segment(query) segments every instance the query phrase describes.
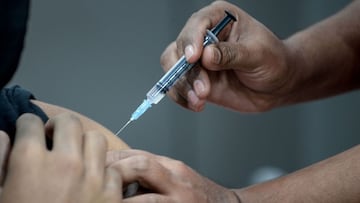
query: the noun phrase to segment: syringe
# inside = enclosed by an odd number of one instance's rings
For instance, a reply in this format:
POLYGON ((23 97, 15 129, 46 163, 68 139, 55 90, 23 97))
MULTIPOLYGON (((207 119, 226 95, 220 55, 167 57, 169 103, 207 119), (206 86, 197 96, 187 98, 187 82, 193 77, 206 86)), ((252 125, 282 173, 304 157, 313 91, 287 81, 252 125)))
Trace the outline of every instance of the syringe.
MULTIPOLYGON (((146 95, 146 99, 142 103, 132 114, 129 121, 119 130, 117 131, 116 135, 118 135, 128 124, 137 119, 154 104, 157 104, 166 94, 173 85, 187 72, 196 64, 192 64, 188 63, 185 56, 182 56, 177 62, 176 64, 172 66, 170 70, 154 85, 146 95)), ((228 23, 232 21, 236 21, 236 18, 232 14, 225 10, 226 15, 223 20, 218 23, 213 29, 207 30, 206 35, 204 39, 203 45, 204 47, 210 44, 217 43, 218 41, 217 36, 220 32, 228 23)))

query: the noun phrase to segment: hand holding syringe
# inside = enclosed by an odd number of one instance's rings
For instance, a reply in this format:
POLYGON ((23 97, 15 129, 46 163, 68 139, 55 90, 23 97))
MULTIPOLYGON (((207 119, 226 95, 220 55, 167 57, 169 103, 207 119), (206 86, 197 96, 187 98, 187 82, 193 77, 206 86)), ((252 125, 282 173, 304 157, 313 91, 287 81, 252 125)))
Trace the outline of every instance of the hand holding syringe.
MULTIPOLYGON (((182 56, 177 62, 153 87, 147 94, 147 98, 143 102, 133 113, 130 119, 116 134, 117 135, 131 122, 138 119, 144 112, 150 108, 152 104, 157 104, 166 94, 173 85, 187 72, 196 64, 191 64, 187 62, 185 56, 182 56)), ((218 23, 213 29, 207 31, 207 33, 204 39, 203 45, 204 47, 210 44, 217 43, 218 41, 217 37, 216 37, 219 33, 227 24, 233 20, 236 21, 236 19, 233 15, 226 11, 225 10, 226 15, 223 20, 218 23)))

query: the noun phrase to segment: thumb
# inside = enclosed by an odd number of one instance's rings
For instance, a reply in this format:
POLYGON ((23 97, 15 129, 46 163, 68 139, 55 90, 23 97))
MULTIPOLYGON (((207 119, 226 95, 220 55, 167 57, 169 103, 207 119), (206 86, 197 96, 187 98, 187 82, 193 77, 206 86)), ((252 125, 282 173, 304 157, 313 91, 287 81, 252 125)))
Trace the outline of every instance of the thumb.
POLYGON ((202 65, 207 69, 214 71, 218 71, 231 69, 246 68, 253 67, 257 60, 251 53, 250 55, 250 50, 245 46, 238 43, 224 42, 218 42, 220 43, 210 45, 205 48, 203 53, 202 60, 202 65))

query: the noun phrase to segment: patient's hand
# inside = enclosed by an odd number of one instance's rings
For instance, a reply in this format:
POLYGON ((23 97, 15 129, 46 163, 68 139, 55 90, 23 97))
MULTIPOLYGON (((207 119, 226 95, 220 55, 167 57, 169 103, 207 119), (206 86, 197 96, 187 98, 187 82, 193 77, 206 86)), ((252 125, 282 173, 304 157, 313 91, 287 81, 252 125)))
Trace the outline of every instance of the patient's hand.
POLYGON ((117 203, 121 202, 122 196, 121 178, 115 170, 105 168, 105 162, 107 147, 107 143, 104 137, 99 133, 95 131, 84 131, 78 118, 72 115, 68 114, 57 116, 49 120, 45 129, 40 119, 36 115, 27 114, 20 117, 17 122, 15 142, 9 160, 8 172, 4 184, 3 192, 0 197, 0 203, 14 202, 19 203, 46 203, 50 202, 57 203, 69 202, 84 203, 117 203), (46 147, 45 142, 45 131, 49 134, 53 134, 53 147, 50 152, 46 147))
POLYGON ((95 130, 100 132, 106 137, 108 144, 108 150, 114 150, 129 149, 129 146, 118 137, 114 135, 114 133, 109 130, 102 125, 87 117, 71 110, 58 106, 46 103, 36 100, 32 100, 32 102, 41 108, 48 116, 50 118, 60 114, 67 112, 76 115, 81 121, 85 131, 91 130, 95 130))
POLYGON ((125 185, 129 183, 138 182, 142 188, 146 189, 147 192, 142 194, 130 197, 126 199, 126 202, 148 202, 150 199, 153 202, 165 203, 172 202, 185 202, 189 203, 194 202, 198 203, 199 202, 238 202, 238 200, 232 191, 219 185, 200 175, 180 161, 175 160, 162 156, 158 156, 147 152, 136 150, 123 150, 119 151, 112 151, 107 153, 107 163, 108 167, 115 169, 121 174, 125 185))

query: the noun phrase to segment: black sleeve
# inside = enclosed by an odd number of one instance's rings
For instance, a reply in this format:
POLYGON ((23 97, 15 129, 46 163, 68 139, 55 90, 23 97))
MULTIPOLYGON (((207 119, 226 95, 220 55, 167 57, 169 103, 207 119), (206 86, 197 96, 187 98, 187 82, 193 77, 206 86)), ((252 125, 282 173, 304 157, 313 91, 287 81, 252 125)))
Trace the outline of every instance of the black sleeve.
MULTIPOLYGON (((11 144, 13 144, 14 140, 15 132, 16 126, 15 128, 16 121, 22 114, 27 113, 32 113, 40 117, 44 123, 48 120, 47 116, 39 107, 29 101, 36 98, 30 92, 24 89, 19 86, 14 86, 9 88, 4 88, 1 90, 0 97, 0 129, 6 132, 10 136, 11 144)), ((47 139, 47 143, 49 147, 49 142, 47 139)))
POLYGON ((29 12, 29 0, 0 0, 0 88, 4 87, 7 82, 11 79, 17 68, 21 54, 24 44, 24 38, 26 31, 29 12))

